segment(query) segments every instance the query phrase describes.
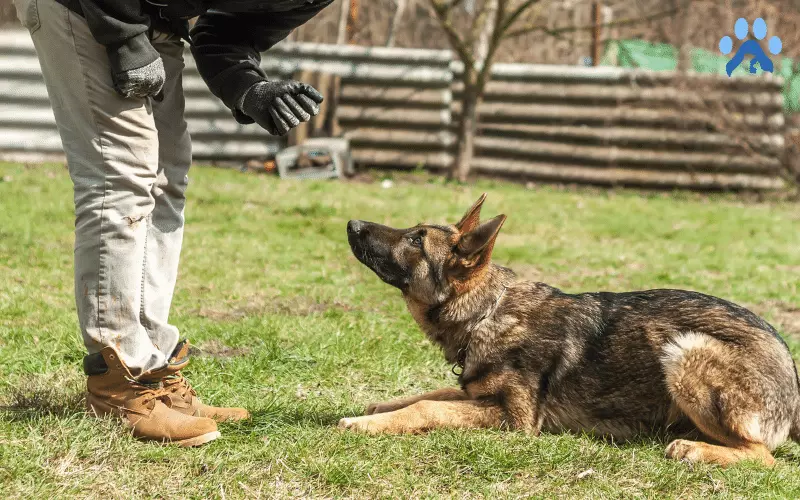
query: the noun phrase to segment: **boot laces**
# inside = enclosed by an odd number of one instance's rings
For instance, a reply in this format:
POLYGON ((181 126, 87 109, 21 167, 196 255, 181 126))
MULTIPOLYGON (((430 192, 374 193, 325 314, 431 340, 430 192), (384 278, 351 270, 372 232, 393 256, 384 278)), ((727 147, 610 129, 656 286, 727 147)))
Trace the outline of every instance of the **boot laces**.
POLYGON ((167 393, 178 393, 182 399, 186 400, 188 395, 196 396, 196 392, 188 381, 179 371, 175 373, 167 376, 163 380, 164 388, 167 393))
POLYGON ((136 395, 142 399, 142 404, 147 405, 156 400, 161 400, 165 403, 169 401, 169 392, 165 386, 158 382, 154 383, 147 383, 134 379, 126 377, 133 387, 136 395))

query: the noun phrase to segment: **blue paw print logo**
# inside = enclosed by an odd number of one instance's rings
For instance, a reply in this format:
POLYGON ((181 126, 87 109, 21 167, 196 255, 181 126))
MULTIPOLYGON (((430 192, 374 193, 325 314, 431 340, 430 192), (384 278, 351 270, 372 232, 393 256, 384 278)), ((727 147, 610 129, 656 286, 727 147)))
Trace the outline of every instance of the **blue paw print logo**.
MULTIPOLYGON (((746 55, 751 55, 752 59, 750 63, 749 73, 756 74, 756 62, 764 72, 773 72, 774 68, 772 61, 765 53, 758 41, 765 39, 767 32, 767 24, 762 18, 758 18, 753 22, 752 31, 756 40, 751 39, 744 41, 726 65, 726 70, 728 77, 741 63, 746 55)), ((741 41, 747 37, 750 29, 748 22, 745 18, 739 18, 734 24, 734 32, 737 39, 741 41)), ((782 40, 776 36, 772 36, 768 42, 769 52, 774 55, 780 54, 782 47, 782 40)), ((719 46, 721 52, 725 55, 730 54, 733 48, 733 42, 730 36, 725 36, 720 39, 719 46)))

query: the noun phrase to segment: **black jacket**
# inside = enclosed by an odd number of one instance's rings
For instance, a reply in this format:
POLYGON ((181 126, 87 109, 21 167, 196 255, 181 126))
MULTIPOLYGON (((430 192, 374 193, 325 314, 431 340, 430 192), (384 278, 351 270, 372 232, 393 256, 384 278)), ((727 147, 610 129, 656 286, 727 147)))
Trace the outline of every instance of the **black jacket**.
POLYGON ((292 30, 308 21, 334 0, 56 0, 71 10, 84 16, 95 39, 107 48, 110 57, 116 58, 117 69, 124 71, 144 66, 156 60, 158 54, 149 43, 149 29, 153 28, 170 31, 188 38, 187 19, 200 16, 191 33, 191 47, 199 72, 211 91, 229 107, 240 122, 253 123, 250 119, 236 110, 237 101, 252 84, 267 78, 260 66, 261 54, 286 37, 292 30))

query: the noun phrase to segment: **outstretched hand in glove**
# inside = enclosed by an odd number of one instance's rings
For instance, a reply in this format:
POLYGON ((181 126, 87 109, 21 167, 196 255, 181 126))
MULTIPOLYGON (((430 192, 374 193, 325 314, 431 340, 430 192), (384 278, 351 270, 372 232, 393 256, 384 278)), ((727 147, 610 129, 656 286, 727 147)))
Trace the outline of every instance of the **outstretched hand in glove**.
POLYGON ((239 105, 240 111, 249 117, 272 135, 284 135, 302 122, 306 122, 319 113, 319 105, 323 100, 323 96, 315 89, 309 85, 295 81, 262 81, 255 84, 246 91, 239 105))

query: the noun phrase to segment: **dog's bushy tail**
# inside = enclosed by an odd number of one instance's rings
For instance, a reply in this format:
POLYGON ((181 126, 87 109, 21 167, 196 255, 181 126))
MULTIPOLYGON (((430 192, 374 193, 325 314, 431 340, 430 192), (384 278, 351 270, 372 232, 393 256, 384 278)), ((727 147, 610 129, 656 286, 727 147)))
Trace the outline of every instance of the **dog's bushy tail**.
POLYGON ((798 395, 797 404, 795 409, 792 427, 791 426, 790 432, 790 436, 793 441, 800 443, 800 375, 798 375, 797 367, 795 365, 795 371, 797 383, 798 391, 798 395))
POLYGON ((790 431, 790 437, 794 442, 800 443, 800 404, 795 410, 793 422, 790 431))

